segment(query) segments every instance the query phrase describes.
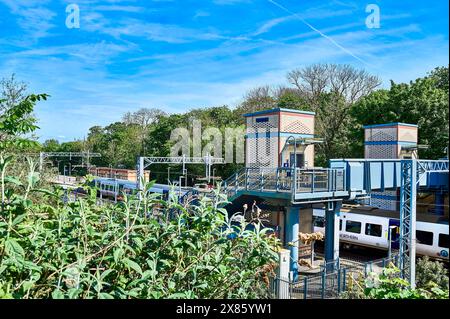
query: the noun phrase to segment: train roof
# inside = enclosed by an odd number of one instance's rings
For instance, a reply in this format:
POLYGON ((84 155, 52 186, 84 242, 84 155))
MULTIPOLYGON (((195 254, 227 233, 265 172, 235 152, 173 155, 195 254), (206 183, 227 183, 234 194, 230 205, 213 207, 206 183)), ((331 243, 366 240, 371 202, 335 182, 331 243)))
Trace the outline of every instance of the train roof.
MULTIPOLYGON (((395 219, 400 219, 400 212, 398 211, 385 210, 370 206, 356 205, 343 204, 341 211, 342 212, 352 213, 356 214, 365 215, 377 216, 395 219)), ((439 215, 418 213, 416 215, 416 220, 421 222, 438 223, 448 223, 448 217, 439 215)))
MULTIPOLYGON (((340 212, 349 213, 363 215, 372 216, 376 216, 394 219, 400 219, 400 211, 385 210, 374 207, 354 204, 343 204, 340 212)), ((448 216, 435 215, 430 213, 425 214, 423 213, 416 213, 416 221, 423 222, 444 224, 448 224, 449 220, 448 216)), ((319 212, 319 214, 323 214, 324 210, 322 205, 316 204, 318 205, 313 205, 313 212, 319 212)))

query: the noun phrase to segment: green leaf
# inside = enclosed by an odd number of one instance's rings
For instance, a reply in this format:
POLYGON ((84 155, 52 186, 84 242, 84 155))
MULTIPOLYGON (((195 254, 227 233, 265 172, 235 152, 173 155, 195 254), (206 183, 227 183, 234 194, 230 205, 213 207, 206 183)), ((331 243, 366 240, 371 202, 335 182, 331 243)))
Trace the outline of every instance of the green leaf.
POLYGON ((133 241, 139 249, 142 249, 143 248, 143 244, 140 238, 136 237, 135 237, 131 239, 133 240, 133 241))
POLYGON ((52 298, 55 299, 64 299, 64 295, 61 290, 57 289, 58 290, 54 290, 52 293, 52 298))
POLYGON ((188 245, 195 250, 197 247, 189 240, 185 240, 184 243, 188 245))
POLYGON ((33 281, 25 281, 22 286, 22 287, 25 292, 32 288, 35 284, 35 282, 33 281))
POLYGON ((103 292, 101 293, 99 293, 98 296, 99 299, 114 299, 114 298, 111 294, 103 292))
POLYGON ((114 250, 113 254, 115 263, 118 263, 120 259, 124 252, 123 249, 119 248, 118 248, 114 250))
POLYGON ((15 218, 14 219, 12 223, 12 226, 14 226, 18 224, 23 221, 23 220, 26 216, 26 214, 23 214, 19 215, 15 218))
POLYGON ((184 293, 175 293, 170 295, 166 298, 171 299, 184 299, 186 298, 186 294, 184 293))
POLYGON ((108 269, 106 270, 101 274, 100 279, 103 280, 111 273, 115 271, 114 269, 108 269))
POLYGON ((11 239, 6 240, 5 243, 5 250, 8 255, 14 258, 19 259, 23 259, 25 253, 23 249, 19 243, 15 240, 10 238, 11 239))
POLYGON ((24 186, 22 182, 20 182, 20 180, 18 178, 10 176, 6 176, 4 180, 5 180, 6 183, 11 183, 16 185, 22 187, 24 186))
POLYGON ((134 261, 128 258, 124 258, 123 261, 123 262, 127 267, 132 269, 140 274, 142 274, 142 270, 140 266, 134 261))
POLYGON ((72 288, 68 290, 68 295, 69 299, 77 299, 79 294, 81 290, 76 288, 72 288))
POLYGON ((51 191, 44 189, 33 189, 32 192, 41 193, 48 195, 55 198, 61 198, 58 195, 51 191))

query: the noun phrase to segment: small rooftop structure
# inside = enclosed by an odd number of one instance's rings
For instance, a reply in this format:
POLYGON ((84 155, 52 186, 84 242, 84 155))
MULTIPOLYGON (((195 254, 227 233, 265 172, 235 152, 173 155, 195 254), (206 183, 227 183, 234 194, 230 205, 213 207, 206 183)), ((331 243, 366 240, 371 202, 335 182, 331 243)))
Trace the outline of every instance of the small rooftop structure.
POLYGON ((398 159, 417 158, 418 126, 413 124, 401 123, 395 122, 397 123, 391 123, 371 125, 364 126, 365 134, 365 158, 380 159, 398 159))
POLYGON ((314 129, 315 113, 313 112, 281 108, 275 108, 267 110, 250 113, 243 115, 246 119, 246 167, 265 168, 272 168, 286 166, 291 167, 294 162, 294 154, 297 156, 296 162, 298 167, 314 167, 314 144, 318 141, 314 141, 314 129), (288 139, 302 141, 296 144, 297 149, 294 153, 294 144, 286 143, 288 139))

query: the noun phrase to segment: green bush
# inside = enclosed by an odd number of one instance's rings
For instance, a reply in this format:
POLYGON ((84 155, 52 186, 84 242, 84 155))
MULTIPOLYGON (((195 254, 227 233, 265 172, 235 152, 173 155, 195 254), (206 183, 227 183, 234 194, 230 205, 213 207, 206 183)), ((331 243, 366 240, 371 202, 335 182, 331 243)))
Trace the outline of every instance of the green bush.
MULTIPOLYGON (((124 202, 114 205, 99 206, 96 202, 96 190, 86 187, 89 195, 66 204, 61 200, 63 193, 59 190, 36 189, 40 175, 33 171, 29 172, 27 182, 18 187, 19 181, 5 174, 5 160, 2 165, 5 189, 5 195, 0 212, 0 298, 262 298, 268 296, 268 274, 274 267, 278 240, 262 229, 259 220, 254 223, 255 231, 246 230, 247 224, 242 218, 238 226, 233 226, 225 210, 218 207, 226 200, 218 195, 216 200, 203 199, 198 205, 180 205, 174 194, 166 201, 160 199, 159 195, 141 193, 142 197, 125 198, 124 202), (40 203, 34 203, 30 198, 30 194, 41 194, 40 203)), ((147 190, 152 184, 146 184, 147 190)))
POLYGON ((400 270, 392 264, 383 270, 381 274, 371 273, 365 278, 361 275, 355 280, 351 280, 347 291, 341 295, 341 298, 346 299, 449 299, 449 292, 448 288, 444 289, 440 288, 436 283, 429 281, 426 286, 420 287, 416 287, 416 289, 411 289, 407 280, 400 278, 400 270))
POLYGON ((417 261, 416 268, 416 284, 417 288, 427 288, 431 285, 436 284, 440 289, 447 290, 449 289, 449 282, 448 271, 445 267, 443 263, 438 261, 431 261, 427 255, 417 261))

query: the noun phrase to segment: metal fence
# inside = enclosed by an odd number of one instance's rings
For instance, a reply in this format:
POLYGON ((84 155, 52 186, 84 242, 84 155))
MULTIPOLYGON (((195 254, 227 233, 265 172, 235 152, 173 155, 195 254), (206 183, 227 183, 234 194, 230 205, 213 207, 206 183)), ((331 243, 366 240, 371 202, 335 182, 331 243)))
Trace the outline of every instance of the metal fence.
POLYGON ((346 291, 350 281, 355 280, 361 276, 365 279, 371 272, 379 273, 391 263, 398 266, 399 259, 399 255, 394 255, 390 258, 385 258, 373 261, 363 263, 353 262, 351 264, 334 261, 321 266, 321 270, 318 274, 301 276, 296 282, 291 281, 285 278, 272 278, 270 283, 271 297, 277 299, 334 299, 339 298, 342 293, 346 291))

